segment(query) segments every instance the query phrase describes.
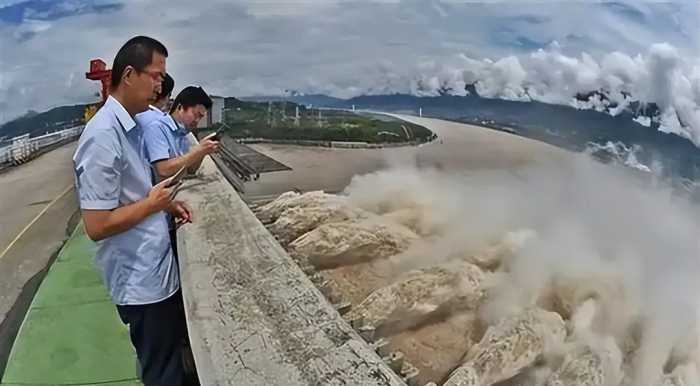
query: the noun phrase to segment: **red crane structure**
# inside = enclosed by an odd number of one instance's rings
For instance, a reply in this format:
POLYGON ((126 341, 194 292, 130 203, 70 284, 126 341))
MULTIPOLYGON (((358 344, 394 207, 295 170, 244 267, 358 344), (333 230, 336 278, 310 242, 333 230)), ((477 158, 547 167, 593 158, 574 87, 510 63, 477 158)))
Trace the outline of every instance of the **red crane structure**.
POLYGON ((94 59, 90 61, 90 71, 86 73, 86 78, 92 80, 97 80, 101 81, 102 85, 101 95, 102 99, 101 102, 103 105, 109 95, 109 91, 111 80, 111 76, 112 72, 111 69, 107 69, 107 65, 103 60, 99 59, 94 59))

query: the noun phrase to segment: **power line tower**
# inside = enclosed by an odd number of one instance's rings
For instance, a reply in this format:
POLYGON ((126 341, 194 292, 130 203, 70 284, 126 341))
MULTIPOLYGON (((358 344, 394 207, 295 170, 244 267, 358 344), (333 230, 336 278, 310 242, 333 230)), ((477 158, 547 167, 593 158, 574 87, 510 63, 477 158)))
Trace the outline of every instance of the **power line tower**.
POLYGON ((270 101, 268 101, 268 109, 267 113, 268 117, 268 127, 272 127, 272 102, 270 101))

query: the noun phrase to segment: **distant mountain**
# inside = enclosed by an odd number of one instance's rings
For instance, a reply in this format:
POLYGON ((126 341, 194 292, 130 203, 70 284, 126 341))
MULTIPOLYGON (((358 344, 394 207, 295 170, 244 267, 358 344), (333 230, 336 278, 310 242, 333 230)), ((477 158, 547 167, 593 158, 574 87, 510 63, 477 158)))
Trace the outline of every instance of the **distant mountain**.
POLYGON ((48 131, 53 131, 58 130, 70 125, 79 124, 83 118, 85 109, 87 105, 62 106, 40 113, 31 110, 23 116, 0 125, 0 138, 10 138, 28 133, 32 136, 37 136, 45 133, 48 131))

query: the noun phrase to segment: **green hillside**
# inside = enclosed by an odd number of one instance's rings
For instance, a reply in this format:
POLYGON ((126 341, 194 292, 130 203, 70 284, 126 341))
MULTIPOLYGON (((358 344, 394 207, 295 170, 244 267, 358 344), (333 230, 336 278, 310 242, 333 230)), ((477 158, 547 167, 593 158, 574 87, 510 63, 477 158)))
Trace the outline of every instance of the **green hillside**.
POLYGON ((424 127, 381 115, 335 110, 327 110, 309 109, 304 106, 289 102, 248 102, 233 98, 225 98, 225 106, 224 121, 228 127, 227 134, 237 138, 258 138, 292 140, 342 141, 378 143, 391 143, 411 141, 426 142, 434 134, 424 127), (297 107, 300 114, 297 118, 297 107))

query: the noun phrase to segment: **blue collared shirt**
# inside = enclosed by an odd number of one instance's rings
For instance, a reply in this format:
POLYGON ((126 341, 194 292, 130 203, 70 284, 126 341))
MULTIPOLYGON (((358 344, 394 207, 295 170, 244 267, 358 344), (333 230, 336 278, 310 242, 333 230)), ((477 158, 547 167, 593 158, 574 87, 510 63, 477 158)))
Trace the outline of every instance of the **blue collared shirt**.
MULTIPOLYGON (((76 184, 81 210, 110 210, 142 200, 146 197, 152 187, 150 166, 139 149, 143 133, 120 103, 110 96, 104 105, 87 124, 81 136, 73 159, 75 168, 76 184)), ((160 212, 148 217, 130 229, 97 242, 96 265, 100 270, 113 301, 120 305, 133 305, 154 303, 167 298, 179 289, 179 277, 170 242, 166 213, 160 212)))
POLYGON ((146 127, 152 122, 166 115, 168 115, 162 111, 154 106, 150 105, 148 110, 138 114, 134 118, 136 124, 142 128, 146 127))
POLYGON ((190 143, 187 137, 189 131, 173 119, 172 116, 166 114, 152 121, 145 127, 142 152, 151 164, 160 161, 181 156, 187 153, 190 149, 190 143))

